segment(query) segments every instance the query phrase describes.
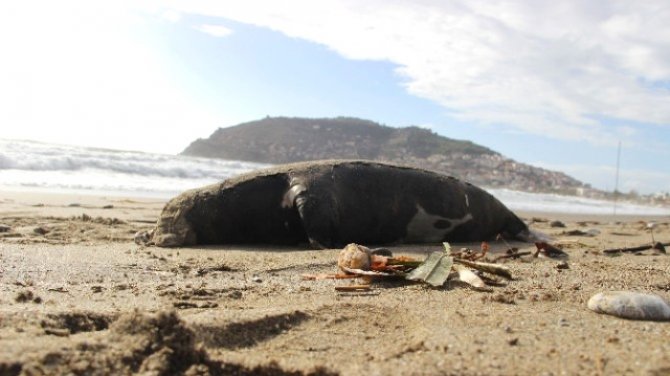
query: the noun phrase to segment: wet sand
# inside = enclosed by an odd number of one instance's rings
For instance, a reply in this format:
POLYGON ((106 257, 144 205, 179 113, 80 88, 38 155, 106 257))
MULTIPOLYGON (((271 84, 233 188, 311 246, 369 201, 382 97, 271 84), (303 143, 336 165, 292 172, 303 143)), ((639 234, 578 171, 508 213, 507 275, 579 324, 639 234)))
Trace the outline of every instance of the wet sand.
MULTIPOLYGON (((0 235, 0 374, 175 374, 325 374, 479 374, 486 375, 537 374, 619 374, 670 375, 670 322, 631 321, 590 312, 585 305, 590 296, 604 290, 648 291, 670 300, 670 255, 646 252, 608 257, 601 252, 607 248, 636 246, 652 242, 646 221, 655 220, 654 240, 670 243, 670 217, 588 216, 545 213, 519 213, 532 227, 554 237, 553 243, 568 253, 567 268, 557 260, 527 256, 505 262, 515 277, 486 293, 452 283, 441 289, 400 281, 374 281, 370 290, 359 293, 336 293, 334 286, 352 284, 350 280, 302 281, 302 274, 335 273, 338 250, 314 250, 263 246, 222 246, 169 249, 140 246, 131 241, 137 231, 150 229, 164 203, 160 200, 33 193, 0 192, 0 223, 11 228, 0 235), (570 230, 598 230, 595 236, 569 235, 570 230), (552 219, 564 221, 565 227, 550 227, 552 219)), ((441 248, 440 244, 393 246, 393 254, 420 257, 441 248)), ((502 242, 491 242, 493 259, 508 247, 502 242)), ((534 251, 533 244, 512 243, 522 251, 534 251)), ((479 248, 479 244, 453 244, 452 249, 479 248)))

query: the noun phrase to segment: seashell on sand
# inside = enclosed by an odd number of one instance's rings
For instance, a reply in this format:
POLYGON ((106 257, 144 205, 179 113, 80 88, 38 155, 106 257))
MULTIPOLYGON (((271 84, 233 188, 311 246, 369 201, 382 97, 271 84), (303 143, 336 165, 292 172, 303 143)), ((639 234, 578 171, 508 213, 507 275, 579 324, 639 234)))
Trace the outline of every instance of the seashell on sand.
POLYGON ((599 293, 591 297, 587 304, 588 308, 598 313, 602 313, 628 319, 661 321, 670 320, 670 304, 658 295, 641 293, 626 291, 610 291, 599 293))
POLYGON ((340 253, 338 259, 338 265, 342 271, 346 271, 346 269, 356 269, 369 270, 371 263, 371 252, 369 248, 353 243, 346 246, 340 253))

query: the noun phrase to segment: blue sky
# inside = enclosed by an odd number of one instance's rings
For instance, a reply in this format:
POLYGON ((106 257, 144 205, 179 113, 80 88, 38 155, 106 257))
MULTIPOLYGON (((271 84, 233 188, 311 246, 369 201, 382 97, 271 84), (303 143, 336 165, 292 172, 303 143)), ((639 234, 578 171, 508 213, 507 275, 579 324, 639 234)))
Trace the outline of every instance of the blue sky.
POLYGON ((335 1, 247 1, 243 3, 208 1, 26 1, 0 5, 0 37, 4 58, 0 63, 0 121, 3 137, 177 154, 196 137, 206 137, 216 129, 269 116, 360 117, 391 126, 419 125, 448 137, 471 140, 522 162, 563 171, 600 189, 613 189, 617 143, 622 142, 620 189, 644 192, 670 191, 670 24, 670 6, 666 1, 626 2, 597 2, 567 1, 557 4, 529 1, 335 1))

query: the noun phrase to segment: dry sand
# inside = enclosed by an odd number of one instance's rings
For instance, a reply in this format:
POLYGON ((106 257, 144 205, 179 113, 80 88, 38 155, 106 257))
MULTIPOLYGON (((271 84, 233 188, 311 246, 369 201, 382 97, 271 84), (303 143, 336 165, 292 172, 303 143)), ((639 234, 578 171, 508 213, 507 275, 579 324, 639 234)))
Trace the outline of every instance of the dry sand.
MULTIPOLYGON (((149 229, 164 203, 158 200, 8 192, 0 192, 0 223, 12 228, 0 234, 0 374, 209 374, 342 374, 346 375, 533 374, 617 374, 670 375, 670 323, 626 320, 590 312, 585 305, 590 296, 604 290, 629 290, 651 292, 670 299, 670 256, 649 252, 608 257, 601 252, 604 248, 641 245, 651 242, 645 220, 656 220, 655 240, 670 242, 670 218, 592 217, 521 213, 532 227, 549 234, 570 255, 565 270, 553 259, 526 257, 505 262, 516 278, 487 293, 452 284, 440 289, 400 281, 374 282, 370 291, 362 293, 337 293, 333 287, 353 283, 347 280, 302 281, 304 273, 334 273, 338 250, 315 251, 302 249, 227 246, 168 249, 139 246, 131 240, 136 231, 149 229), (596 229, 600 232, 596 237, 564 235, 565 231, 596 229), (554 229, 547 221, 560 217, 567 227, 554 229)), ((441 247, 435 246, 392 246, 393 253, 420 257, 441 247)), ((504 244, 492 242, 493 256, 506 248, 504 244)), ((533 245, 514 243, 524 251, 533 251, 533 245)))

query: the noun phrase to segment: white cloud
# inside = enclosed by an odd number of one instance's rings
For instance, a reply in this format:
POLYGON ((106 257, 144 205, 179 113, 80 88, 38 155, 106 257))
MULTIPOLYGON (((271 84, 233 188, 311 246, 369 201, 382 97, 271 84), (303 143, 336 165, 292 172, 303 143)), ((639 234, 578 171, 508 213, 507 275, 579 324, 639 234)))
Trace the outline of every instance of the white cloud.
POLYGON ((215 37, 225 37, 230 35, 233 31, 227 27, 219 25, 204 24, 195 27, 195 29, 215 37))
POLYGON ((182 17, 180 13, 176 11, 171 9, 166 9, 161 15, 162 18, 170 22, 171 22, 175 23, 180 21, 182 17))
POLYGON ((670 31, 670 8, 665 0, 639 2, 621 1, 587 2, 577 0, 556 2, 475 0, 438 1, 434 0, 372 0, 364 2, 349 0, 296 0, 279 2, 251 0, 245 2, 223 3, 216 1, 173 1, 168 3, 170 8, 181 12, 224 18, 257 25, 325 45, 348 58, 392 61, 399 66, 398 73, 405 77, 407 90, 411 93, 438 102, 461 118, 487 124, 504 124, 528 133, 569 140, 587 140, 594 143, 613 145, 621 138, 630 137, 630 128, 606 127, 593 119, 603 117, 669 126, 670 122, 670 31))

